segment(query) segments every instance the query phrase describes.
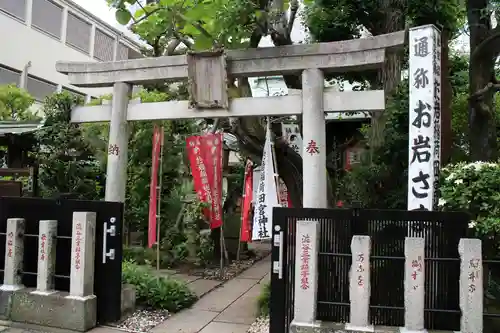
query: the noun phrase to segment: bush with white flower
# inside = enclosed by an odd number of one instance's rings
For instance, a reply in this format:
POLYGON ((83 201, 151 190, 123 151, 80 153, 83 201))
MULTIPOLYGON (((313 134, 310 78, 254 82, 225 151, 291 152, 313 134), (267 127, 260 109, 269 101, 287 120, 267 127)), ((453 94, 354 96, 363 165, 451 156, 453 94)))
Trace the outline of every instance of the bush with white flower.
POLYGON ((442 169, 440 183, 440 198, 438 204, 443 211, 467 211, 471 216, 472 221, 469 226, 475 233, 475 236, 489 242, 495 252, 498 250, 498 244, 500 233, 500 163, 476 162, 472 163, 461 163, 449 165, 442 169))

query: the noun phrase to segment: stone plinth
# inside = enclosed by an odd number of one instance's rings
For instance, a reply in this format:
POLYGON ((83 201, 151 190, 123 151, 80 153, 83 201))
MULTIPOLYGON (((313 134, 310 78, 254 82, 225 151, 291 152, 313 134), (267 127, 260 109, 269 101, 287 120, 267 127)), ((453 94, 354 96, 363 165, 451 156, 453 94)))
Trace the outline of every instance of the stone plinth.
POLYGON ((297 221, 296 242, 295 288, 294 315, 293 321, 304 324, 310 324, 314 323, 316 319, 317 295, 317 266, 319 231, 319 221, 306 221, 297 221))
POLYGON ((85 300, 69 297, 67 292, 57 292, 47 295, 36 293, 31 289, 24 289, 15 292, 12 296, 12 307, 10 316, 10 320, 17 322, 44 326, 74 331, 83 332, 90 330, 96 326, 97 310, 97 297, 87 297, 85 300))
POLYGON ((24 242, 25 220, 21 218, 11 218, 7 220, 5 251, 5 258, 4 279, 3 284, 0 289, 6 291, 14 291, 23 288, 22 283, 22 277, 21 272, 23 268, 24 242))
POLYGON ((406 237, 405 242, 405 280, 404 284, 405 288, 405 293, 404 297, 405 301, 405 329, 408 331, 420 331, 424 330, 425 280, 425 265, 424 261, 425 239, 417 237, 406 237))
POLYGON ((352 264, 350 272, 350 322, 347 326, 353 329, 361 331, 370 331, 373 329, 370 324, 369 319, 369 306, 371 289, 370 278, 370 257, 371 241, 369 236, 353 236, 351 244, 352 260, 352 264))
POLYGON ((482 255, 482 244, 480 239, 461 239, 459 243, 459 252, 461 259, 460 288, 460 306, 462 314, 461 321, 461 332, 474 333, 483 333, 483 278, 482 255))
POLYGON ((71 255, 70 282, 70 297, 79 298, 94 297, 94 269, 95 247, 95 235, 96 213, 92 212, 73 212, 73 219, 72 240, 71 255))
POLYGON ((37 281, 37 288, 36 292, 41 294, 54 292, 54 279, 56 258, 57 224, 57 220, 41 220, 39 223, 38 260, 37 281))

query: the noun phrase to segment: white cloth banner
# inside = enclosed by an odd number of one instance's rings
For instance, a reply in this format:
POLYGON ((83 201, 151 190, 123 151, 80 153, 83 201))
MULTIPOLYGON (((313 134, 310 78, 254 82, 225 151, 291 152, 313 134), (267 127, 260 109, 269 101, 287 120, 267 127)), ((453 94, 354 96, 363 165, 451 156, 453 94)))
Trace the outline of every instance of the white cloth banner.
POLYGON ((273 207, 279 207, 276 183, 274 175, 274 167, 271 143, 270 129, 268 127, 266 134, 266 138, 262 160, 261 169, 257 191, 254 214, 252 232, 252 240, 259 240, 271 238, 272 232, 272 213, 273 207))
POLYGON ((409 157, 408 180, 408 210, 434 210, 437 205, 437 195, 440 167, 441 133, 441 73, 440 69, 441 59, 441 44, 439 31, 433 25, 427 25, 410 29, 409 36, 410 45, 409 68, 409 82, 410 86, 409 103, 409 157))
POLYGON ((301 136, 300 129, 298 124, 286 124, 282 123, 282 133, 283 137, 290 147, 294 149, 295 152, 301 156, 302 156, 302 151, 303 141, 301 136))

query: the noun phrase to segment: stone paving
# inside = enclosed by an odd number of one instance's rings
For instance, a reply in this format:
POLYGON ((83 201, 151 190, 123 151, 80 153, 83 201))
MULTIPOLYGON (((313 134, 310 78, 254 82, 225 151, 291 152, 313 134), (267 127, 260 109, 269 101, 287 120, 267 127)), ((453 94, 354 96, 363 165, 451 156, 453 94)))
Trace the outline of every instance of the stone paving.
MULTIPOLYGON (((246 333, 251 324, 255 321, 257 309, 256 300, 262 288, 262 284, 269 280, 270 266, 270 257, 267 257, 250 268, 237 277, 229 281, 220 287, 210 292, 203 297, 191 308, 174 315, 166 321, 152 329, 150 333, 246 333)), ((92 332, 95 333, 106 333, 104 332, 92 332)))
MULTIPOLYGON (((201 298, 193 306, 174 315, 151 330, 150 333, 246 333, 252 323, 257 319, 257 305, 256 301, 265 283, 269 281, 271 264, 269 255, 235 278, 225 283, 221 287, 217 288, 223 282, 214 280, 192 279, 188 284, 201 298)), ((39 333, 43 332, 60 333, 65 333, 69 331, 51 328, 42 328, 38 326, 18 328, 6 326, 10 323, 4 323, 0 321, 0 333, 39 333)), ((98 327, 88 332, 93 333, 120 333, 125 331, 116 328, 108 327, 98 327)))

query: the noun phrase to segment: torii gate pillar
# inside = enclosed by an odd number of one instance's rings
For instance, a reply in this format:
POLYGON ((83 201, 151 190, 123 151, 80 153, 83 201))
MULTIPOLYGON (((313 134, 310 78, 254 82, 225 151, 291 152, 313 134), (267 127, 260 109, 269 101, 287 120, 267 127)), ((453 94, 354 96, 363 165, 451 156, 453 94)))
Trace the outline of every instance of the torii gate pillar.
POLYGON ((326 147, 326 136, 324 106, 323 100, 324 86, 324 77, 323 72, 319 69, 305 69, 302 74, 302 84, 303 136, 303 208, 328 208, 327 195, 326 147))
POLYGON ((124 82, 118 82, 113 84, 113 95, 111 109, 111 113, 107 165, 105 195, 105 201, 125 202, 127 172, 128 150, 128 140, 129 134, 127 120, 128 105, 132 89, 132 85, 124 82))

